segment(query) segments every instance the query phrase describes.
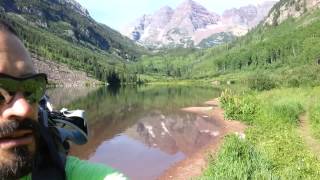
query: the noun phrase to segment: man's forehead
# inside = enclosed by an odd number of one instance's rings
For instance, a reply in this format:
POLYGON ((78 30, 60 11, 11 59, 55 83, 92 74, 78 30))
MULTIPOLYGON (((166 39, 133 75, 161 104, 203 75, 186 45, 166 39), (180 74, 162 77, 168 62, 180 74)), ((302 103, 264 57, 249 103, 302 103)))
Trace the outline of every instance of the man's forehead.
POLYGON ((6 74, 9 75, 16 77, 23 77, 28 76, 34 74, 34 72, 33 67, 24 61, 22 60, 16 61, 12 61, 7 58, 8 57, 2 58, 4 57, 0 51, 0 73, 6 74))
POLYGON ((35 73, 33 65, 30 57, 26 49, 18 38, 10 33, 6 31, 0 31, 0 73, 4 73, 12 76, 19 77, 25 76, 28 75, 33 74, 35 73))

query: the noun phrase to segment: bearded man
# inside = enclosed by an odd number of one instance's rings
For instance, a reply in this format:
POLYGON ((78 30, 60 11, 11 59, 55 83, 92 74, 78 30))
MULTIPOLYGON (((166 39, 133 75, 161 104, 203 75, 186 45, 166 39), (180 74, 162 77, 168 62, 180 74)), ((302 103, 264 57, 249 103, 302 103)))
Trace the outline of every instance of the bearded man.
POLYGON ((67 155, 64 160, 59 153, 49 130, 38 116, 39 102, 46 90, 47 78, 45 74, 37 74, 35 70, 28 52, 18 37, 16 32, 5 22, 0 20, 0 180, 33 179, 74 179, 78 180, 83 179, 127 179, 121 174, 107 166, 96 164, 92 164, 67 155))

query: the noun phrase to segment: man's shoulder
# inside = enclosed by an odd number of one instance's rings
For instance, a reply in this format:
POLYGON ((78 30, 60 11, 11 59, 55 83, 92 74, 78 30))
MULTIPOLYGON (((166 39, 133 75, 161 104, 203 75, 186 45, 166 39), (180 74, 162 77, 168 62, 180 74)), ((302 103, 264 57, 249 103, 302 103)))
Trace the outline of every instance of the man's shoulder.
POLYGON ((105 165, 101 164, 92 163, 88 161, 78 159, 77 157, 69 156, 68 155, 65 170, 66 170, 67 180, 82 180, 80 179, 87 180, 91 179, 98 180, 106 180, 110 179, 115 180, 126 180, 127 178, 122 174, 110 167, 105 165))
MULTIPOLYGON (((92 163, 88 161, 78 159, 77 157, 69 156, 68 155, 65 168, 67 179, 68 180, 127 180, 127 178, 121 173, 108 166, 102 164, 92 163)), ((31 174, 29 174, 29 175, 22 178, 19 180, 31 180, 31 174)))

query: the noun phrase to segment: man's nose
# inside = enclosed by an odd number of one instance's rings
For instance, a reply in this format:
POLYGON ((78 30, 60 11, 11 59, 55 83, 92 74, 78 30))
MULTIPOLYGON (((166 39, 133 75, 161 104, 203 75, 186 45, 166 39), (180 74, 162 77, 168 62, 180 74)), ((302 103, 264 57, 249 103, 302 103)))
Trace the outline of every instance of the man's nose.
POLYGON ((33 107, 24 96, 23 93, 18 92, 14 97, 11 102, 7 106, 2 113, 3 118, 10 119, 12 118, 17 119, 33 118, 35 112, 33 107))

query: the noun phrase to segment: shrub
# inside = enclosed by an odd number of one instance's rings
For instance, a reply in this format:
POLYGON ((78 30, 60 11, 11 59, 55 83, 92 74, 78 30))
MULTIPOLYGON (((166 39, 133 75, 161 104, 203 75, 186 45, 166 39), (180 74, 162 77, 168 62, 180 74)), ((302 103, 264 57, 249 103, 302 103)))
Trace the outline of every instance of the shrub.
POLYGON ((301 83, 298 78, 294 77, 295 78, 290 78, 288 81, 288 86, 291 87, 298 87, 302 84, 301 83))
POLYGON ((248 79, 248 85, 250 89, 255 90, 262 91, 266 90, 270 90, 276 87, 276 83, 267 75, 263 73, 252 74, 248 79))
POLYGON ((234 120, 240 120, 246 122, 250 124, 255 118, 258 108, 257 101, 254 96, 250 95, 240 97, 233 94, 232 91, 228 89, 221 93, 220 101, 224 110, 225 110, 225 116, 227 119, 234 120))
POLYGON ((298 123, 298 117, 304 110, 303 111, 303 106, 298 102, 293 100, 283 99, 280 100, 275 102, 270 105, 272 106, 268 108, 269 112, 268 112, 270 119, 274 120, 275 121, 281 121, 287 123, 294 123, 294 124, 298 123))

